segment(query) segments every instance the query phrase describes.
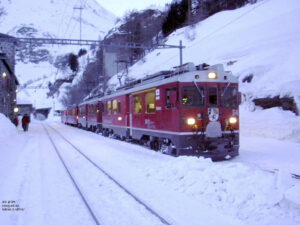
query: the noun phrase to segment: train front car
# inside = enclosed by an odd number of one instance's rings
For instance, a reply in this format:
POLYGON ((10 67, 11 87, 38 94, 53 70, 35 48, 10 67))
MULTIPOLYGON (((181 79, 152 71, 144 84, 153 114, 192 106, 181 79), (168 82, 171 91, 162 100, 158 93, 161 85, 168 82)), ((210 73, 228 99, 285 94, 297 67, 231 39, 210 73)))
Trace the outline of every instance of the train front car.
POLYGON ((119 88, 115 93, 105 96, 100 99, 104 106, 102 117, 103 123, 103 133, 105 136, 112 135, 124 139, 137 141, 144 145, 148 145, 151 149, 175 156, 182 155, 193 155, 209 157, 214 160, 225 159, 238 155, 239 143, 239 117, 238 104, 239 100, 238 81, 231 73, 225 71, 222 65, 209 66, 205 64, 196 67, 193 63, 187 63, 171 71, 162 71, 152 75, 149 75, 142 79, 136 80, 119 88))
MULTIPOLYGON (((238 91, 238 79, 229 72, 225 71, 222 64, 211 66, 205 65, 196 66, 196 70, 191 69, 178 77, 179 85, 179 91, 180 131, 182 135, 178 135, 176 140, 174 140, 177 150, 176 154, 181 155, 198 155, 211 158, 214 160, 229 159, 239 154, 239 109, 240 95, 238 91)), ((186 64, 185 67, 193 68, 193 65, 186 64)))

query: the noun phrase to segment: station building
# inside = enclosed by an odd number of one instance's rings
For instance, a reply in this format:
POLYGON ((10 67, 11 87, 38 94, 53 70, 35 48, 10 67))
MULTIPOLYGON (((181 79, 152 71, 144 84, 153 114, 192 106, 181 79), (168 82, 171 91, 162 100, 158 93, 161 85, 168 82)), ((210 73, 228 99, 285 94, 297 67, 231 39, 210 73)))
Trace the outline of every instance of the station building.
MULTIPOLYGON (((7 42, 0 39, 0 113, 2 113, 6 116, 12 120, 15 116, 17 112, 15 112, 17 103, 17 87, 19 84, 17 77, 15 75, 15 42, 7 42)), ((11 37, 1 33, 0 37, 11 37)))

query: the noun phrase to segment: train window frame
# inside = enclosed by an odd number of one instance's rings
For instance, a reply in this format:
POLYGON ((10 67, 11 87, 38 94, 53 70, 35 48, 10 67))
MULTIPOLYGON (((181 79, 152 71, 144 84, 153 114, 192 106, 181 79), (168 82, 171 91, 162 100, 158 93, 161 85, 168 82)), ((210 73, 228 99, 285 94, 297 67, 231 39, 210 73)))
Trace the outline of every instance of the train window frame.
POLYGON ((104 105, 102 101, 100 102, 99 103, 99 107, 98 105, 99 109, 100 110, 98 111, 103 113, 104 111, 104 105))
POLYGON ((156 113, 156 94, 155 89, 154 91, 150 91, 146 93, 145 94, 145 103, 146 109, 145 113, 150 114, 156 113))
POLYGON ((142 104, 142 96, 140 95, 133 95, 133 110, 134 114, 141 114, 142 112, 143 107, 142 104))
POLYGON ((117 114, 118 109, 118 105, 117 101, 118 103, 117 99, 114 99, 112 102, 112 108, 113 114, 117 114))
POLYGON ((119 99, 117 102, 117 113, 120 114, 121 112, 121 102, 119 99))
POLYGON ((208 94, 208 103, 209 107, 218 107, 219 105, 218 89, 216 86, 208 86, 207 90, 208 94), (215 93, 211 93, 210 90, 214 90, 213 89, 217 91, 215 93), (213 97, 214 96, 217 98, 213 99, 213 97), (215 101, 216 103, 214 104, 213 102, 215 101))
POLYGON ((181 99, 180 99, 182 107, 185 108, 204 108, 206 104, 205 95, 205 87, 200 85, 197 85, 197 87, 194 85, 185 85, 181 87, 181 99), (184 94, 185 90, 187 90, 194 93, 197 93, 198 96, 201 97, 201 98, 198 104, 184 104, 184 94), (202 92, 200 93, 199 94, 199 89, 202 92), (188 90, 189 89, 191 90, 188 90))
POLYGON ((177 87, 172 87, 170 88, 166 88, 165 91, 165 101, 166 109, 177 108, 178 100, 178 91, 177 87), (175 97, 176 95, 175 99, 176 97, 175 101, 172 101, 171 95, 172 96, 171 92, 175 92, 175 97))
POLYGON ((221 90, 222 90, 223 95, 221 95, 221 106, 224 108, 236 109, 238 106, 238 87, 234 86, 228 87, 223 86, 221 90), (235 90, 235 96, 233 95, 229 96, 228 94, 233 93, 235 90), (230 99, 231 97, 231 101, 229 103, 228 99, 230 99), (227 105, 226 103, 227 101, 227 105))
POLYGON ((106 106, 107 110, 107 114, 110 115, 111 113, 111 101, 109 101, 111 100, 107 101, 106 105, 107 107, 106 106))

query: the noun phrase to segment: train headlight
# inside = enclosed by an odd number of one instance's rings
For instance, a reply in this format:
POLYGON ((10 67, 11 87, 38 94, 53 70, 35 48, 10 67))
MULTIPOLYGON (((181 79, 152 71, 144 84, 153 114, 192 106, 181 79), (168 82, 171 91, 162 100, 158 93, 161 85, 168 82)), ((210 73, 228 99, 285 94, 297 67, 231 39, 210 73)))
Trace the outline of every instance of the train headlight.
POLYGON ((194 118, 188 118, 187 120, 187 124, 190 125, 195 125, 196 121, 194 118))
POLYGON ((120 115, 118 118, 118 121, 122 121, 122 117, 120 115))
POLYGON ((209 79, 216 79, 217 77, 217 73, 213 72, 209 72, 207 76, 208 76, 209 79))
POLYGON ((230 117, 229 119, 229 123, 232 124, 236 124, 237 122, 237 118, 235 117, 230 117))

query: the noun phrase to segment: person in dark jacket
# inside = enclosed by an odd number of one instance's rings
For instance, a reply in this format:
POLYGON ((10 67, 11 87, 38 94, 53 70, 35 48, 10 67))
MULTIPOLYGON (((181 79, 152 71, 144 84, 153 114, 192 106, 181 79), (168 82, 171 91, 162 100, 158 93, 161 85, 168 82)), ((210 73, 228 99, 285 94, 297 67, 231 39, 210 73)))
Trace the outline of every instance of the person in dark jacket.
POLYGON ((15 125, 17 127, 19 123, 18 117, 16 115, 13 120, 13 122, 15 125))
POLYGON ((28 114, 25 114, 22 119, 22 126, 24 131, 28 131, 28 127, 30 122, 30 116, 29 118, 28 114))

